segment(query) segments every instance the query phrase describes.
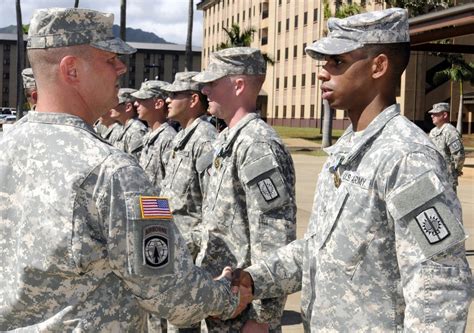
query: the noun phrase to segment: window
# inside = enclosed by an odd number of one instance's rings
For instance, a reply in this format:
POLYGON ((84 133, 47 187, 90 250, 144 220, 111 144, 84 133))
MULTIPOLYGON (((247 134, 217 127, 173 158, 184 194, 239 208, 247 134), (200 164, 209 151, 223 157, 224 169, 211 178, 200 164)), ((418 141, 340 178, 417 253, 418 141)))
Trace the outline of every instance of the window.
POLYGON ((297 79, 296 75, 293 75, 292 82, 292 87, 295 88, 296 87, 296 83, 297 79))
POLYGON ((315 115, 315 106, 316 105, 312 104, 310 106, 310 118, 314 119, 315 115))
POLYGON ((289 29, 289 18, 287 18, 286 21, 286 31, 290 30, 289 29))
POLYGON ((295 29, 298 28, 298 15, 295 16, 294 27, 295 29))
POLYGON ((305 86, 305 82, 306 74, 302 74, 301 81, 301 85, 304 86, 305 86))
POLYGON ((311 80, 311 84, 313 87, 316 83, 316 73, 312 73, 311 80))
POLYGON ((293 56, 293 57, 297 57, 297 45, 294 45, 293 56))
POLYGON ((240 15, 241 14, 237 13, 237 23, 239 23, 240 19, 240 15))
POLYGON ((287 107, 285 104, 283 107, 283 118, 286 119, 287 113, 287 107))
POLYGON ((300 118, 304 118, 305 116, 305 109, 304 105, 301 105, 301 111, 300 118))
POLYGON ((308 12, 304 12, 304 22, 303 23, 305 27, 307 25, 308 17, 308 12))
POLYGON ((245 11, 244 9, 242 17, 242 21, 245 22, 245 11))
POLYGON ((288 79, 285 75, 284 80, 284 87, 286 90, 288 83, 288 79))
POLYGON ((278 118, 278 106, 275 106, 275 109, 274 118, 278 118))
POLYGON ((276 78, 276 89, 279 89, 279 78, 276 78))
POLYGON ((277 54, 276 61, 280 61, 280 50, 277 50, 277 54))
POLYGON ((278 0, 278 5, 281 6, 282 4, 282 0, 278 0))
POLYGON ((304 57, 305 55, 306 57, 306 53, 305 50, 307 46, 307 43, 303 43, 302 52, 304 57))
POLYGON ((313 22, 317 22, 318 20, 318 8, 315 8, 313 11, 313 22))
POLYGON ((295 117, 295 112, 296 108, 295 105, 292 105, 291 116, 292 119, 296 118, 295 117))
POLYGON ((281 21, 279 21, 278 24, 277 29, 277 31, 280 35, 281 31, 281 21))
POLYGON ((288 60, 289 52, 289 50, 287 46, 285 49, 285 60, 288 60))

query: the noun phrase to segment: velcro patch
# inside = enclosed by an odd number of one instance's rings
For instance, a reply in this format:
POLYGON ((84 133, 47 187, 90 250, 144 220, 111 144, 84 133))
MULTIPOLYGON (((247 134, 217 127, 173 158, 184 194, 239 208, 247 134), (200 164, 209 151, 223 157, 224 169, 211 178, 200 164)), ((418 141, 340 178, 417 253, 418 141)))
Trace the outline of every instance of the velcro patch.
POLYGON ((170 246, 169 242, 168 229, 157 225, 148 225, 143 230, 143 264, 148 267, 153 269, 157 269, 164 266, 168 265, 170 257, 170 246))
POLYGON ((264 199, 268 202, 273 200, 280 196, 274 184, 270 178, 265 178, 257 183, 259 189, 264 199))
POLYGON ((450 149, 452 152, 456 152, 460 150, 461 148, 461 144, 460 140, 456 140, 450 144, 450 149))
POLYGON ((172 217, 171 212, 169 206, 168 199, 166 198, 154 196, 140 196, 140 205, 141 215, 142 219, 171 219, 172 217))
POLYGON ((415 218, 421 230, 426 238, 430 244, 435 244, 441 241, 449 236, 450 232, 447 227, 445 223, 441 217, 438 213, 435 207, 431 207, 418 214, 415 218))

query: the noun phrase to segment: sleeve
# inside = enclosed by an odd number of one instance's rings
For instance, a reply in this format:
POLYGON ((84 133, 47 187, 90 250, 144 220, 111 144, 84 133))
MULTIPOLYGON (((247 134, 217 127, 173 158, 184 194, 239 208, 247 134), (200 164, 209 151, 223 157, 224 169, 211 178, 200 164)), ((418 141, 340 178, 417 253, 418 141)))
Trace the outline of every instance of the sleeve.
MULTIPOLYGON (((245 159, 240 169, 240 175, 246 195, 247 212, 249 224, 251 260, 252 264, 264 258, 268 257, 281 247, 285 246, 296 238, 296 211, 294 185, 295 183, 293 162, 288 152, 276 142, 262 143, 252 143, 246 152, 245 159)), ((250 312, 251 318, 259 322, 270 322, 279 321, 283 311, 286 297, 266 299, 254 301, 250 312)))
POLYGON ((465 153, 464 148, 461 137, 457 131, 454 128, 453 131, 449 132, 448 137, 448 142, 447 142, 449 150, 453 159, 454 166, 453 170, 459 175, 462 174, 462 169, 464 164, 465 158, 465 153))
POLYGON ((131 154, 137 158, 137 160, 139 160, 141 152, 143 148, 143 137, 146 133, 145 129, 137 129, 133 130, 130 136, 126 146, 127 152, 131 154))
POLYGON ((465 254, 464 243, 466 237, 461 221, 461 208, 460 203, 441 169, 441 161, 419 153, 415 153, 405 157, 394 166, 390 177, 388 194, 386 199, 389 218, 393 219, 395 231, 397 258, 400 271, 404 298, 406 306, 404 327, 407 332, 424 332, 429 331, 452 332, 462 332, 465 328, 468 310, 471 299, 471 274, 465 254))
POLYGON ((110 266, 113 270, 126 284, 143 308, 171 321, 173 324, 180 325, 197 322, 210 315, 228 318, 236 307, 238 301, 236 296, 231 293, 228 281, 213 281, 211 276, 199 268, 194 266, 184 241, 172 220, 167 199, 156 197, 152 186, 145 177, 141 168, 133 166, 122 168, 114 172, 101 187, 105 188, 104 194, 97 201, 103 220, 110 266))

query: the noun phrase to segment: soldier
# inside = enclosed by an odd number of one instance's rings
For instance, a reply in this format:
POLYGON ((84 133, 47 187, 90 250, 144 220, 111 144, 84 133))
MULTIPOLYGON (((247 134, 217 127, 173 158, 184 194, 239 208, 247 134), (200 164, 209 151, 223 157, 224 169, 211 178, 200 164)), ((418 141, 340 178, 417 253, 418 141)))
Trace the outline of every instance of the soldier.
POLYGON ((0 331, 16 330, 24 332, 48 331, 61 332, 141 332, 146 329, 144 317, 145 309, 179 324, 197 321, 208 315, 230 317, 239 300, 230 291, 230 283, 225 279, 213 281, 208 274, 193 265, 184 241, 171 218, 167 200, 156 196, 156 191, 147 179, 135 159, 99 139, 91 127, 98 117, 117 104, 118 79, 127 69, 117 54, 131 54, 136 50, 112 34, 113 15, 85 9, 48 8, 35 11, 30 24, 27 47, 29 60, 37 78, 39 98, 36 110, 14 126, 8 136, 2 138, 0 143, 7 153, 0 155, 0 250, 2 257, 0 276, 0 331))
POLYGON ((167 108, 165 100, 168 94, 162 89, 168 82, 154 80, 150 80, 142 83, 140 90, 131 95, 136 99, 135 106, 138 112, 138 119, 148 122, 149 130, 143 139, 143 147, 139 162, 140 166, 144 169, 151 182, 157 189, 161 189, 161 183, 165 175, 165 169, 167 162, 172 141, 177 132, 168 124, 166 118, 167 108))
MULTIPOLYGON (((219 271, 219 267, 225 262, 235 267, 245 267, 268 256, 277 249, 295 239, 296 230, 295 221, 296 208, 294 187, 295 183, 293 162, 289 153, 275 131, 256 114, 256 100, 265 78, 266 64, 259 50, 246 47, 239 47, 221 50, 211 55, 208 68, 192 79, 205 84, 201 92, 207 95, 209 103, 209 113, 224 120, 228 127, 220 133, 214 145, 214 151, 209 183, 203 209, 203 226, 201 250, 197 258, 196 263, 213 274, 219 271)), ((257 332, 262 329, 277 332, 281 332, 281 318, 286 297, 254 301, 244 314, 235 320, 228 321, 206 320, 209 332, 238 332, 242 329, 249 332, 257 332)))
POLYGON ((119 135, 115 143, 116 147, 134 156, 138 161, 140 158, 141 151, 143 147, 143 138, 148 131, 147 127, 139 120, 137 118, 137 112, 134 103, 136 99, 130 95, 138 90, 127 88, 120 88, 118 95, 119 102, 118 105, 113 108, 111 112, 111 117, 122 125, 122 131, 119 135))
POLYGON ((25 68, 22 72, 23 85, 24 89, 24 93, 30 108, 32 110, 34 109, 37 102, 38 94, 37 96, 37 91, 36 82, 31 68, 25 68))
POLYGON ((111 144, 111 145, 115 145, 118 138, 121 134, 123 130, 123 126, 111 117, 113 110, 111 109, 100 117, 96 122, 94 126, 95 131, 105 140, 111 144))
POLYGON ((341 19, 329 18, 328 35, 307 48, 307 55, 324 62, 319 75, 323 97, 334 108, 347 110, 352 123, 335 145, 325 150, 330 155, 319 176, 311 218, 305 237, 277 251, 272 257, 246 269, 250 274, 240 271, 240 283, 250 285, 253 279, 256 298, 273 297, 301 290, 305 331, 400 332, 463 332, 471 299, 471 273, 465 255, 464 241, 466 236, 461 225, 461 206, 447 178, 442 158, 424 132, 401 114, 396 99, 397 84, 409 60, 410 50, 407 13, 404 9, 393 8, 382 11, 370 12, 341 19))
POLYGON ((431 116, 433 123, 436 126, 430 131, 429 136, 446 162, 448 172, 452 179, 454 192, 456 190, 458 183, 458 177, 462 175, 462 169, 464 164, 465 156, 464 147, 459 133, 454 126, 449 123, 449 113, 450 109, 448 103, 438 103, 433 105, 433 108, 428 112, 431 116))

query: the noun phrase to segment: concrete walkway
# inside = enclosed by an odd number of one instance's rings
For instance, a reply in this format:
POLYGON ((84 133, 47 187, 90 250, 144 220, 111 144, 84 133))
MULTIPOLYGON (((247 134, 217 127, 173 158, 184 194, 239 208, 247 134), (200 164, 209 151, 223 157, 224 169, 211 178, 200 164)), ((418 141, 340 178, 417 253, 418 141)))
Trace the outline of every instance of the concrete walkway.
MULTIPOLYGON (((317 177, 321 169, 326 157, 316 157, 303 154, 292 153, 295 164, 296 174, 296 197, 298 210, 297 213, 297 238, 302 238, 307 227, 311 211, 317 177)), ((474 158, 468 158, 465 163, 464 174, 460 179, 460 184, 458 190, 458 194, 463 207, 463 219, 466 230, 470 235, 474 235, 474 158)), ((301 322, 300 311, 300 292, 289 296, 286 304, 285 313, 283 319, 283 333, 300 333, 304 332, 301 322)), ((472 304, 470 310, 468 325, 466 332, 474 332, 474 304, 472 304)), ((302 141, 293 141, 283 140, 289 144, 298 144, 298 146, 292 146, 291 152, 296 147, 300 147, 311 149, 312 142, 306 143, 302 141)), ((470 250, 474 250, 474 236, 471 236, 466 242, 466 249, 470 250)), ((474 269, 474 256, 469 256, 470 267, 474 269)))

